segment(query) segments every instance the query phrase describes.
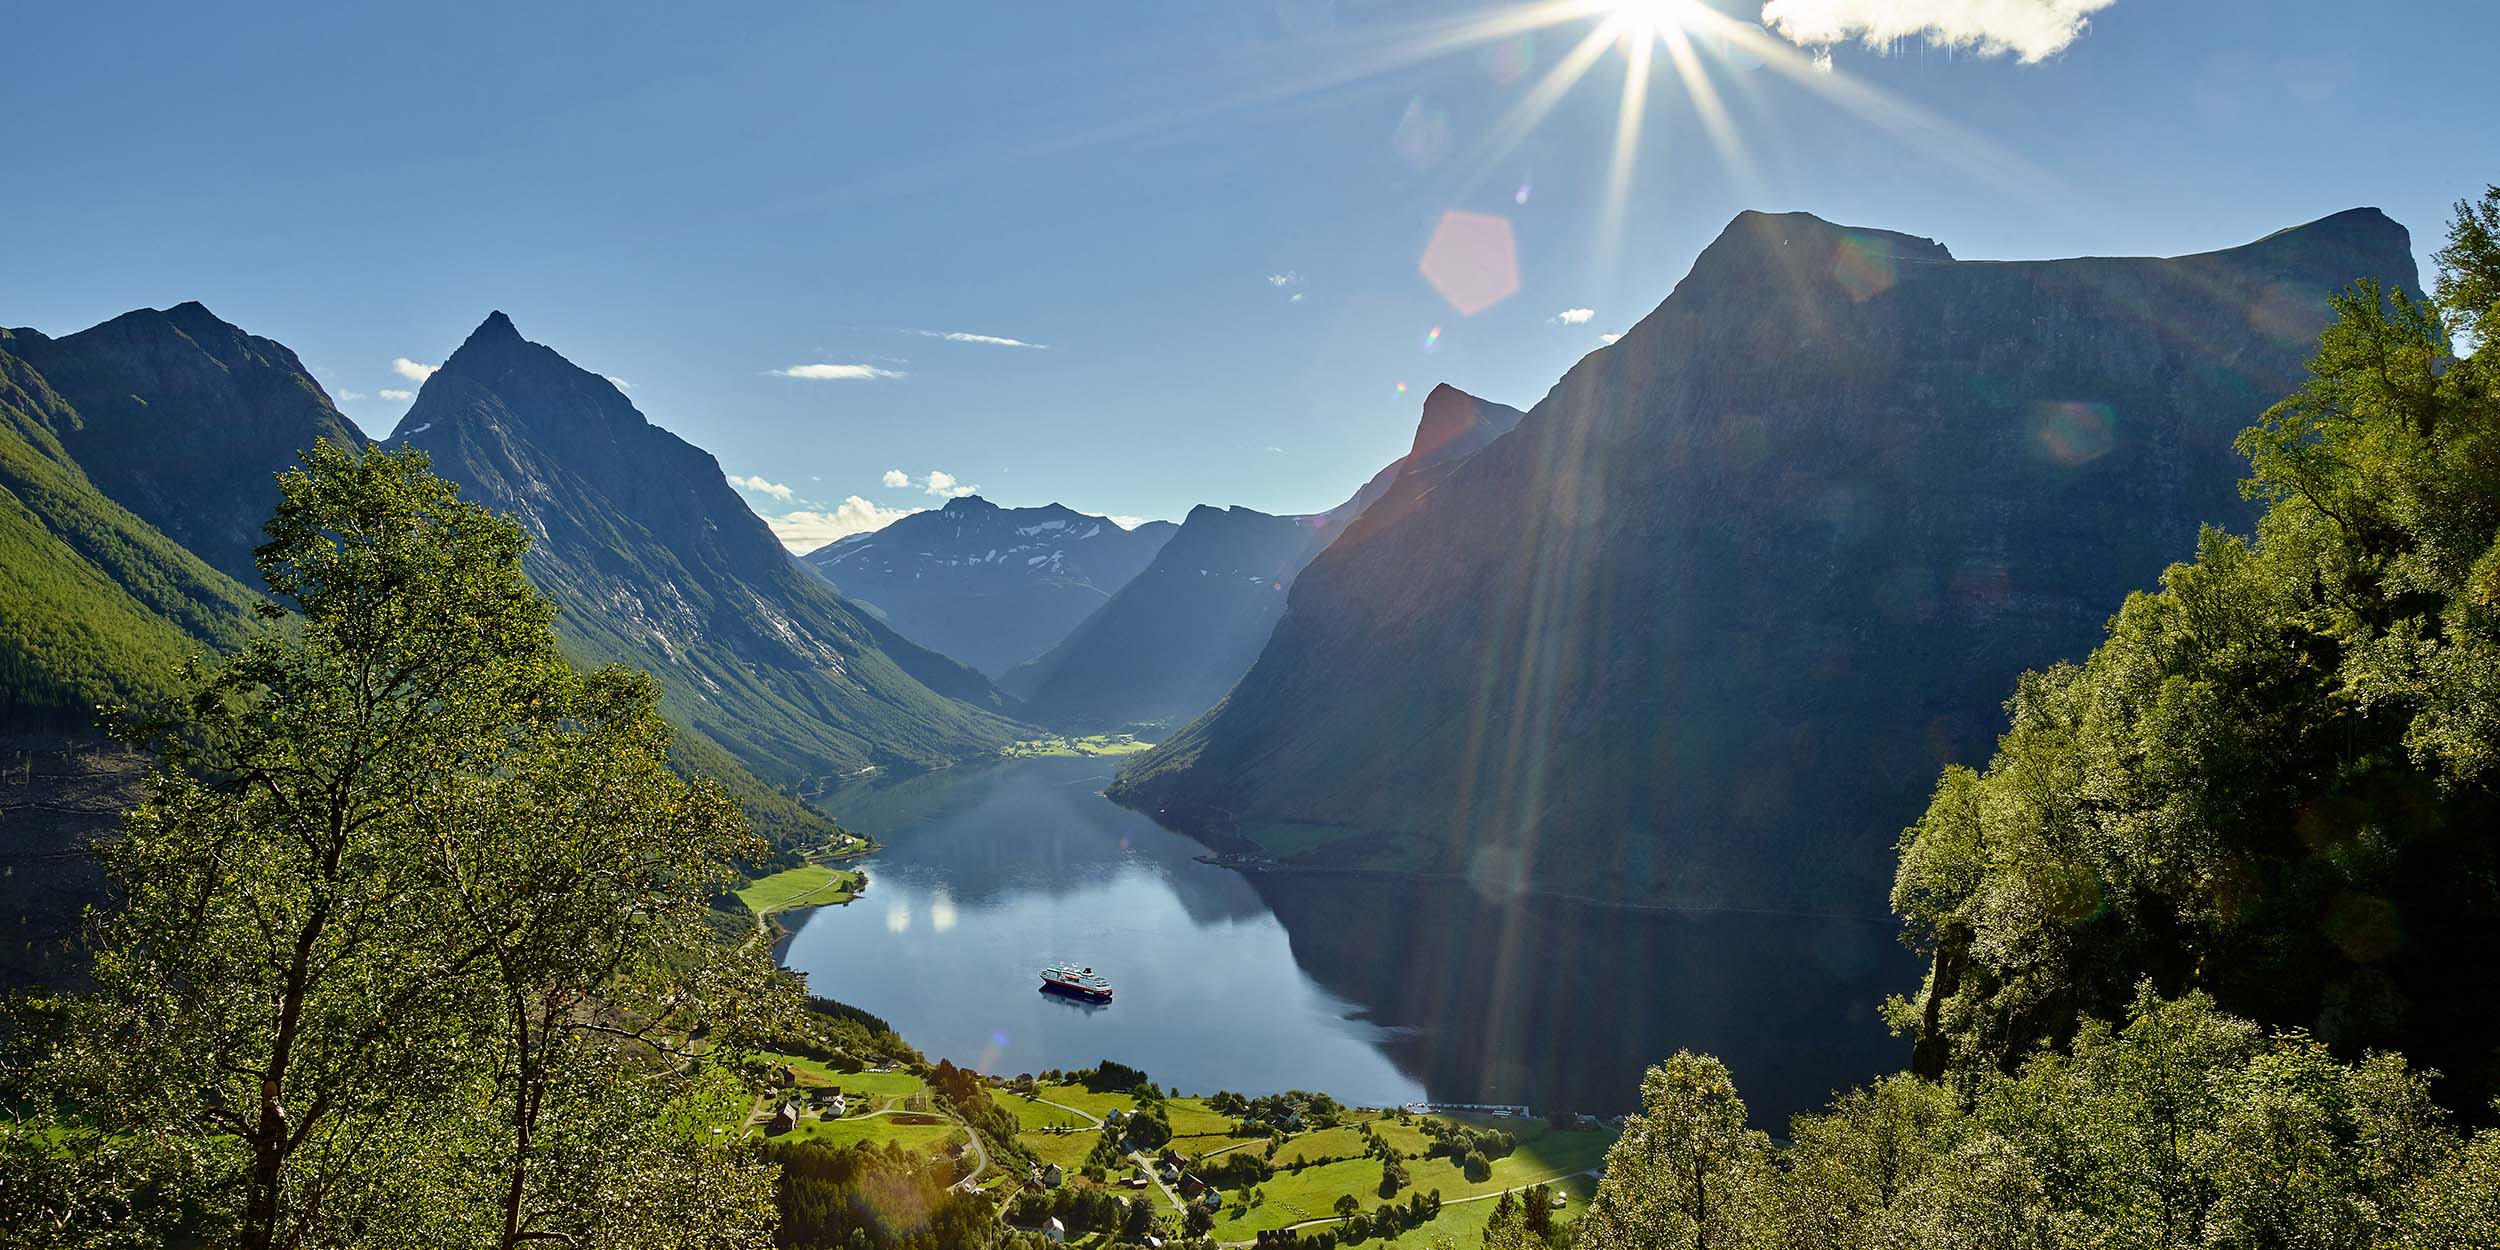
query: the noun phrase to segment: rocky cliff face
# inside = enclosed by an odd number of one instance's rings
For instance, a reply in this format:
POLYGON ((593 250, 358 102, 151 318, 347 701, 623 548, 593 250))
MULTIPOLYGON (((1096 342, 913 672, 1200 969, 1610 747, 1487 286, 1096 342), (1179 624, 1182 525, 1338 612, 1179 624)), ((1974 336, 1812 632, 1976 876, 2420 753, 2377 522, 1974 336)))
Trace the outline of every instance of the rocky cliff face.
POLYGON ((583 658, 642 666, 659 677, 670 716, 773 783, 802 788, 872 765, 923 765, 992 753, 1016 732, 995 710, 1000 696, 977 672, 902 639, 801 568, 730 488, 713 456, 653 425, 608 381, 521 337, 506 316, 491 315, 426 383, 390 441, 428 451, 436 471, 460 484, 465 495, 519 518, 532 534, 528 574, 562 608, 556 628, 583 658))
POLYGON ((874 532, 850 536, 805 555, 803 561, 853 601, 866 605, 903 636, 994 675, 1048 651, 1143 570, 1178 527, 1164 520, 1127 530, 1105 517, 1082 514, 1060 505, 1006 510, 975 496, 949 501, 942 509, 912 514, 874 532))
POLYGON ((1454 468, 1518 424, 1521 412, 1442 384, 1427 397, 1411 451, 1376 474, 1350 500, 1326 512, 1304 516, 1275 516, 1244 508, 1197 507, 1144 571, 1052 651, 1002 677, 1002 685, 1028 700, 1027 714, 1037 720, 1079 728, 1106 728, 1137 722, 1185 722, 1221 699, 1260 652, 1280 616, 1286 593, 1304 568, 1358 517, 1378 507, 1401 511, 1454 468))
POLYGON ((1373 508, 1303 573, 1268 647, 1224 703, 1128 770, 1116 794, 1212 837, 1291 847, 1304 862, 1463 871, 1493 889, 1532 885, 1626 901, 1883 912, 1893 838, 1917 813, 1940 762, 1981 759, 2017 673, 2086 652, 2123 596, 2191 552, 2199 525, 2247 522, 2233 435, 2297 383, 2333 292, 2358 276, 2414 282, 2407 234, 2375 210, 2356 210, 2223 252, 2177 258, 1960 263, 1936 242, 1791 215, 1739 216, 1654 314, 1573 369, 1521 424, 1398 509, 1373 508))
POLYGON ((61 443, 99 490, 221 571, 252 588, 262 583, 250 553, 265 539, 261 529, 278 502, 274 475, 294 466, 296 453, 324 437, 341 446, 362 447, 369 441, 336 408, 288 347, 225 323, 196 301, 161 310, 137 310, 57 340, 31 330, 10 330, 12 352, 33 366, 80 416, 75 427, 61 431, 61 443))

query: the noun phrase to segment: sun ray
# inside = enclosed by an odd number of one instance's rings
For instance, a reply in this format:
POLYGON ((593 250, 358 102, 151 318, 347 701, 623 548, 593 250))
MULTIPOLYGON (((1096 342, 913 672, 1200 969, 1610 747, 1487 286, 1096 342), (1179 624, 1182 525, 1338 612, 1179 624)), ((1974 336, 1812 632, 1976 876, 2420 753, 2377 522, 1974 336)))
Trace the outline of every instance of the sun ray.
POLYGON ((1600 270, 1612 268, 1621 244, 1633 172, 1648 104, 1647 95, 1655 38, 1647 29, 1627 30, 1626 72, 1618 108, 1613 146, 1608 168, 1595 251, 1600 270))
POLYGON ((1470 162, 1472 170, 1458 192, 1461 199, 1474 190, 1520 142, 1524 140, 1605 52, 1619 32, 1612 20, 1601 22, 1555 63, 1537 83, 1498 118, 1470 162))

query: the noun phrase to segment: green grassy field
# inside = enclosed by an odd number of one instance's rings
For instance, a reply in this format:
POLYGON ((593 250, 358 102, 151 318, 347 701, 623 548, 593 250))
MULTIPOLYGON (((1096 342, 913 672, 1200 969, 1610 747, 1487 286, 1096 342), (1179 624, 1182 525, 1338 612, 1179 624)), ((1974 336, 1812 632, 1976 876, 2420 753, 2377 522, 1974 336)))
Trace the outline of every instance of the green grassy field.
MULTIPOLYGON (((1521 1140, 1514 1153, 1493 1161, 1488 1179, 1471 1183, 1450 1158, 1409 1158, 1406 1163, 1414 1192, 1440 1191, 1445 1204, 1545 1181, 1561 1181, 1600 1164, 1614 1136, 1604 1131, 1558 1132, 1541 1120, 1469 1120, 1473 1123, 1505 1128, 1521 1140)), ((1277 1175, 1261 1186, 1265 1198, 1258 1207, 1242 1208, 1229 1204, 1213 1231, 1216 1241, 1249 1240, 1259 1231, 1332 1215, 1337 1196, 1352 1193, 1368 1209, 1379 1204, 1380 1163, 1365 1156, 1277 1175)), ((1300 1146, 1306 1157, 1360 1152, 1359 1139, 1350 1127, 1311 1132, 1287 1139, 1275 1155, 1278 1162, 1291 1160, 1300 1146)), ((1409 1238, 1452 1220, 1474 1220, 1473 1233, 1452 1240, 1463 1245, 1479 1240, 1486 1213, 1467 1214, 1468 1204, 1451 1206, 1430 1224, 1409 1234, 1409 1238)), ((1410 1139, 1419 1145, 1426 1140, 1418 1129, 1381 1120, 1375 1130, 1403 1150, 1410 1139)), ((1430 1245, 1428 1238, 1403 1244, 1430 1245)))
POLYGON ((1072 1172, 1083 1164, 1100 1138, 1099 1130, 1084 1129, 1065 1133, 1030 1131, 1018 1133, 1016 1142, 1042 1161, 1055 1163, 1072 1172))
MULTIPOLYGON (((1470 1248, 1482 1244, 1484 1229, 1497 1205, 1498 1199, 1482 1199, 1453 1205, 1446 1204, 1435 1218, 1394 1238, 1374 1244, 1406 1250, 1433 1250, 1443 1244, 1470 1248)), ((1574 1176, 1554 1184, 1570 1199, 1566 1207, 1553 1213, 1556 1223, 1573 1223, 1585 1212, 1589 1196, 1594 1192, 1596 1181, 1592 1177, 1574 1176)))
POLYGON ((993 1100, 1013 1113, 1025 1129, 1043 1129, 1060 1126, 1086 1128, 1089 1122, 1080 1114, 1002 1090, 993 1091, 993 1100))
POLYGON ((935 1155, 963 1136, 963 1130, 950 1123, 926 1124, 900 1124, 893 1116, 849 1117, 837 1120, 824 1120, 811 1117, 802 1119, 795 1128, 774 1140, 789 1142, 806 1141, 832 1146, 843 1146, 859 1142, 894 1143, 907 1150, 935 1155))
POLYGON ((914 1074, 902 1071, 878 1072, 839 1072, 820 1062, 802 1057, 762 1051, 758 1056, 769 1065, 790 1067, 801 1088, 836 1087, 855 1099, 863 1095, 878 1101, 879 1105, 896 1102, 927 1090, 925 1082, 914 1074))
POLYGON ((810 863, 759 878, 738 891, 738 895, 752 913, 760 918, 796 906, 813 906, 846 902, 854 897, 860 879, 858 874, 810 863))
POLYGON ((1094 735, 1076 738, 1049 736, 1012 743, 1002 749, 1001 754, 1008 758, 1083 757, 1110 757, 1134 754, 1151 748, 1155 744, 1139 741, 1132 733, 1094 735))
POLYGON ((1177 1137, 1229 1136, 1236 1124, 1235 1119, 1212 1110, 1202 1097, 1172 1098, 1165 1103, 1166 1117, 1177 1137))
POLYGON ((1040 1099, 1080 1109, 1100 1118, 1112 1110, 1132 1113, 1136 1107, 1135 1099, 1129 1094, 1116 1092, 1100 1093, 1076 1085, 1039 1085, 1035 1091, 1040 1099))

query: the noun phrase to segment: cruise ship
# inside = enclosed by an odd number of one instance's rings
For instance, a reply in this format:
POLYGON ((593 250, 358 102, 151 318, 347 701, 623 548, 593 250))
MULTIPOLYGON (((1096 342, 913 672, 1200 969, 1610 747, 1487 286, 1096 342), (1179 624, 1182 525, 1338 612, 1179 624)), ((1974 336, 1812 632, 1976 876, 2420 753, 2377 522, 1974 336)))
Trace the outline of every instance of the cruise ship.
POLYGON ((1107 1002, 1113 997, 1113 990, 1108 981, 1090 968, 1069 964, 1054 964, 1041 969, 1042 987, 1045 991, 1062 993, 1097 1001, 1107 1002))

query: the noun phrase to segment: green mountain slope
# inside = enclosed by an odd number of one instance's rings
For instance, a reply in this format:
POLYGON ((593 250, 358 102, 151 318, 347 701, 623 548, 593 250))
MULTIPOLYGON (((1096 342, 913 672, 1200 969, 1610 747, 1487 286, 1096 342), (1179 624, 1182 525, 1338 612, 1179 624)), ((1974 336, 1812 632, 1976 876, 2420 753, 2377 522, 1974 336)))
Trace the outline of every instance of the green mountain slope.
POLYGON ((31 364, 80 416, 76 427, 60 433, 61 445, 103 492, 218 570, 248 587, 261 585, 251 552, 264 540, 261 528, 277 503, 274 475, 293 466, 296 453, 322 438, 347 448, 369 442, 336 408, 289 348, 221 321, 196 301, 161 310, 139 309, 57 340, 30 330, 15 330, 13 352, 31 364))
POLYGON ((1372 509, 1303 572, 1268 647, 1220 708, 1129 767, 1114 794, 1206 836, 1274 846, 1312 865, 1387 865, 1464 873, 1494 889, 1533 886, 1632 902, 1879 912, 1895 833, 1915 814, 1936 765, 1983 754, 2015 674, 2089 649, 2111 605, 2192 547, 2200 524, 2247 519, 2232 436, 2298 381, 2333 292, 2355 277, 2413 278, 2407 234, 2375 210, 2356 210, 2228 251, 2189 257, 1966 263, 1924 238, 1753 213, 1734 221, 1657 311, 1573 369, 1524 421, 1402 509, 1372 509))
POLYGON ((526 570, 560 609, 558 631, 576 655, 644 667, 660 678, 670 719, 774 784, 808 792, 841 775, 876 766, 925 766, 990 755, 1019 735, 996 691, 976 671, 913 644, 858 611, 795 562, 730 488, 712 456, 649 423, 610 382, 521 337, 506 316, 491 315, 426 383, 390 441, 427 450, 437 472, 460 483, 466 496, 518 517, 534 536, 526 570))
POLYGON ((237 645, 248 625, 251 597, 243 587, 207 565, 99 491, 62 447, 63 436, 77 437, 80 418, 34 368, 8 351, 16 336, 0 331, 0 709, 7 728, 86 729, 98 704, 159 702, 172 692, 172 672, 187 654, 237 645))

